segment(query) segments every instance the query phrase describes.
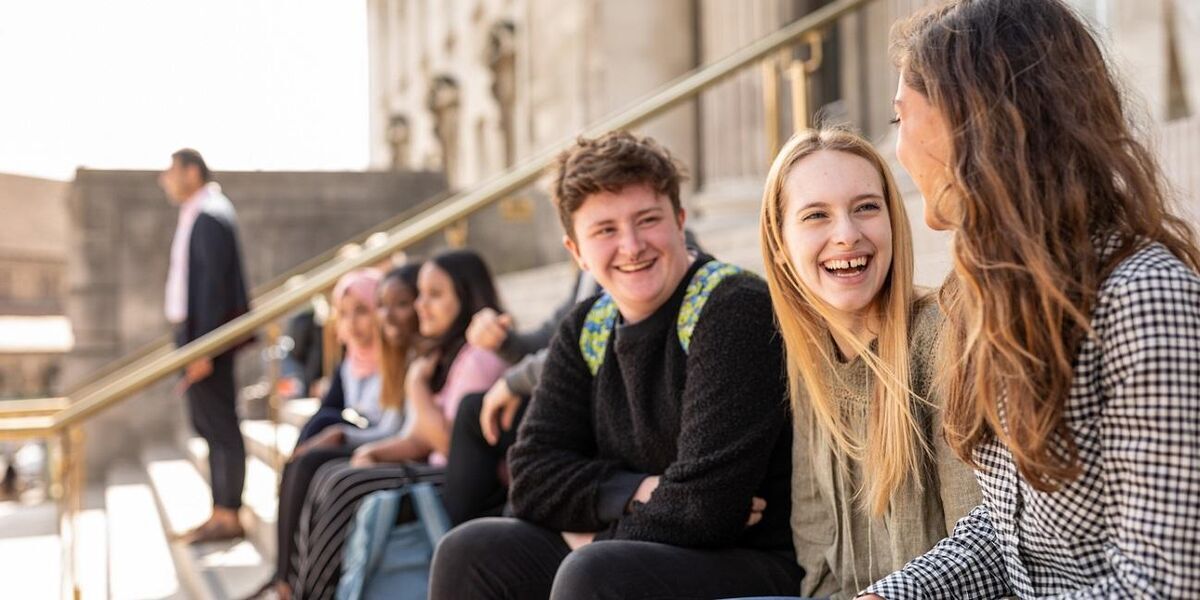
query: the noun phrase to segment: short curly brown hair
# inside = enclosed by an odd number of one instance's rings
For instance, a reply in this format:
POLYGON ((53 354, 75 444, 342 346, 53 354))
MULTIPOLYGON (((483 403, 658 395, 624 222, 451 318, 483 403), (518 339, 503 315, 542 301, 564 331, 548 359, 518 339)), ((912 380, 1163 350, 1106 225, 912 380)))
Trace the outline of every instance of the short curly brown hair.
POLYGON ((574 146, 558 155, 556 162, 552 189, 555 203, 563 227, 568 236, 575 238, 573 215, 590 195, 602 192, 618 193, 629 185, 647 185, 656 192, 667 196, 676 215, 681 212, 680 185, 685 178, 683 168, 666 149, 649 137, 637 137, 625 131, 615 131, 593 139, 579 138, 574 146))

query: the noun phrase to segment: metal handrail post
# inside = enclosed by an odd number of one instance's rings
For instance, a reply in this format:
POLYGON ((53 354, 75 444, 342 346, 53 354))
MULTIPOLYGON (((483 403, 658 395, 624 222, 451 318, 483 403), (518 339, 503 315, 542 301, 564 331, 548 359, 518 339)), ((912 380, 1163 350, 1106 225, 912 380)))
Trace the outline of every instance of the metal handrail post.
POLYGON ((773 158, 780 148, 779 123, 780 119, 779 98, 779 70, 776 56, 772 56, 762 60, 760 64, 761 76, 761 86, 763 101, 763 115, 764 137, 766 148, 766 155, 769 161, 773 158))

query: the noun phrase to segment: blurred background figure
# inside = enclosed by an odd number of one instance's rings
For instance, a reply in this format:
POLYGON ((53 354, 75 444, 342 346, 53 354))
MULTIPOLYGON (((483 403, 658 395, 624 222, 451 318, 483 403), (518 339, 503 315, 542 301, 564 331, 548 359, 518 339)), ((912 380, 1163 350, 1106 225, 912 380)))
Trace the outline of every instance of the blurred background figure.
MULTIPOLYGON (((184 346, 246 312, 249 306, 240 253, 235 212, 229 199, 224 196, 200 154, 193 149, 182 149, 172 154, 172 164, 160 175, 159 182, 171 202, 179 206, 179 217, 171 249, 164 307, 168 321, 174 326, 177 346, 184 346)), ((187 365, 179 387, 186 395, 189 417, 194 428, 208 443, 213 512, 209 520, 184 536, 189 542, 196 543, 242 537, 244 532, 238 518, 245 475, 245 449, 238 422, 233 363, 235 348, 213 358, 200 358, 187 365)))

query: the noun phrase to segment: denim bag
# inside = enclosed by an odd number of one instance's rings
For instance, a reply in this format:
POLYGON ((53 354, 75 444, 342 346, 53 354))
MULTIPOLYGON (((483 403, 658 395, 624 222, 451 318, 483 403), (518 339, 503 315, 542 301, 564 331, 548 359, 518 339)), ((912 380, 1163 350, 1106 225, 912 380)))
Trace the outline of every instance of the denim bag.
POLYGON ((342 573, 335 597, 339 600, 426 600, 432 555, 438 541, 450 528, 450 523, 436 488, 431 482, 406 484, 398 489, 375 492, 365 497, 356 512, 343 554, 342 573), (405 498, 410 500, 416 517, 414 521, 396 524, 405 498))

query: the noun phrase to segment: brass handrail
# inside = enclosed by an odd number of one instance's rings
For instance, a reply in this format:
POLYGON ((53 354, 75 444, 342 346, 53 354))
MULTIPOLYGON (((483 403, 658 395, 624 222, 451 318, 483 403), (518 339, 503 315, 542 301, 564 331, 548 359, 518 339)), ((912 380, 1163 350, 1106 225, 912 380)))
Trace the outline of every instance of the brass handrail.
POLYGON ((55 415, 42 415, 38 416, 31 416, 9 417, 0 422, 0 440, 33 438, 31 437, 47 437, 53 435, 58 430, 55 419, 55 415))
POLYGON ((0 401, 0 417, 20 417, 53 415, 69 405, 69 399, 64 397, 17 399, 0 401))
MULTIPOLYGON (((374 233, 394 227, 423 211, 443 201, 449 196, 450 192, 440 192, 421 202, 400 212, 381 224, 360 232, 339 244, 330 248, 256 287, 252 292, 252 305, 280 291, 289 279, 307 272, 335 257, 340 248, 351 243, 363 244, 374 233)), ((130 365, 151 356, 164 355, 172 349, 173 341, 170 332, 158 336, 129 353, 104 365, 91 373, 78 384, 62 393, 67 398, 79 397, 105 384, 128 374, 130 365)), ((0 403, 0 418, 19 415, 11 412, 7 403, 0 403)))

